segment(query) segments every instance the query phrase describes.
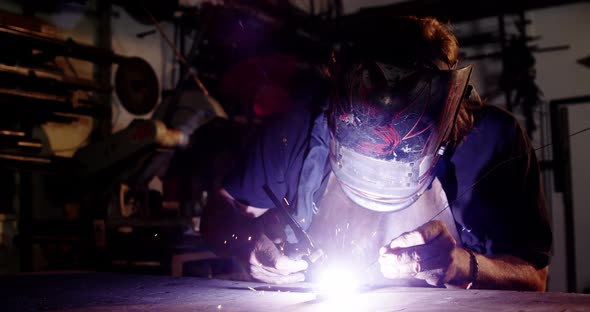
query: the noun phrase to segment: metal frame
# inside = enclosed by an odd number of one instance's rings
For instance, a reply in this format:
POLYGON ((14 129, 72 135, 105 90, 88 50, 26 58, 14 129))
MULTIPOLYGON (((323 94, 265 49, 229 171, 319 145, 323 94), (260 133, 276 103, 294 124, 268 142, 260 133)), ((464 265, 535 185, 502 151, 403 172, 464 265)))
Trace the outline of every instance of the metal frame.
POLYGON ((565 229, 567 288, 568 292, 577 292, 576 261, 574 218, 573 194, 570 147, 570 140, 567 111, 567 107, 571 105, 585 104, 590 103, 590 95, 553 100, 549 102, 550 109, 551 131, 552 139, 553 153, 554 187, 555 191, 563 193, 565 229))

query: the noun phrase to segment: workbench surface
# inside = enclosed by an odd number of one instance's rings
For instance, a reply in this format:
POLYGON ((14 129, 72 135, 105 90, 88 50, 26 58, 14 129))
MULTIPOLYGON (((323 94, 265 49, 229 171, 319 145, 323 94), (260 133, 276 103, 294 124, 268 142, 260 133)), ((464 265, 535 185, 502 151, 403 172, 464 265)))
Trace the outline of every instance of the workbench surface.
POLYGON ((210 311, 424 311, 590 311, 590 295, 561 293, 543 293, 487 290, 465 290, 425 288, 391 287, 375 289, 352 295, 340 303, 329 300, 320 300, 310 291, 311 287, 305 284, 279 287, 274 289, 266 284, 186 277, 153 276, 109 273, 63 273, 59 274, 32 274, 0 276, 0 311, 210 311))

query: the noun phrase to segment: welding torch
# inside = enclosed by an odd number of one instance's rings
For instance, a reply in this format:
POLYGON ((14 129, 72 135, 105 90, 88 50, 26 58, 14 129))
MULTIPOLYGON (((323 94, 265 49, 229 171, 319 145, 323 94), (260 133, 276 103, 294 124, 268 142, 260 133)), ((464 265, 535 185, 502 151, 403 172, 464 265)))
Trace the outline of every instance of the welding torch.
POLYGON ((325 255, 322 249, 317 246, 309 235, 301 226, 290 213, 286 202, 281 202, 266 183, 263 187, 264 190, 275 205, 280 215, 283 219, 292 229, 298 241, 298 242, 305 252, 303 259, 308 262, 309 266, 323 261, 325 255))

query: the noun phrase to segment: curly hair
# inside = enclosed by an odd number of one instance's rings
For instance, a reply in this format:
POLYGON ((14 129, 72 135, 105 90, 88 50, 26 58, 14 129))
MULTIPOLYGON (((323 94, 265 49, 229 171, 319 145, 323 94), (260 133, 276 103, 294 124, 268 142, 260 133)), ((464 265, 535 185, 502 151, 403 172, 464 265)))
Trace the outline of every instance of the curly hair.
MULTIPOLYGON (((346 66, 353 66, 365 60, 371 60, 413 67, 433 67, 444 70, 456 68, 459 62, 459 44, 448 23, 443 23, 432 17, 423 17, 407 16, 391 18, 386 22, 372 20, 360 21, 364 27, 347 32, 345 40, 351 43, 351 49, 344 48, 333 56, 332 63, 328 74, 334 78, 339 79, 338 75, 347 70, 346 66), (385 30, 389 36, 382 36, 385 30)), ((459 144, 465 136, 473 127, 476 113, 483 105, 482 101, 472 85, 470 84, 466 96, 460 104, 457 118, 450 135, 451 144, 459 144)))
MULTIPOLYGON (((458 63, 459 47, 458 40, 452 32, 448 24, 444 24, 434 18, 430 17, 421 18, 415 17, 408 17, 408 20, 417 22, 422 30, 422 36, 424 40, 430 44, 430 52, 441 60, 450 68, 456 67, 458 63)), ((460 143, 461 141, 474 125, 474 118, 475 112, 481 108, 483 104, 481 99, 471 83, 470 83, 466 98, 461 103, 457 117, 451 136, 452 141, 456 144, 460 143)))

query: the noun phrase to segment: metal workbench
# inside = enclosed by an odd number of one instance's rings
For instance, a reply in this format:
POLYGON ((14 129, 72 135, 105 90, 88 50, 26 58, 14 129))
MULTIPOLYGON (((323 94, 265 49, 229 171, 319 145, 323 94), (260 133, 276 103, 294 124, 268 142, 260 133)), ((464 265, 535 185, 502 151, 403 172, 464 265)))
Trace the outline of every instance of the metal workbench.
POLYGON ((318 299, 307 284, 293 285, 274 288, 266 284, 185 277, 154 276, 104 273, 61 273, 57 274, 33 274, 0 276, 0 311, 7 311, 278 311, 483 311, 590 311, 590 295, 563 293, 544 293, 486 290, 458 290, 431 288, 392 287, 369 290, 348 297, 341 303, 318 299))

